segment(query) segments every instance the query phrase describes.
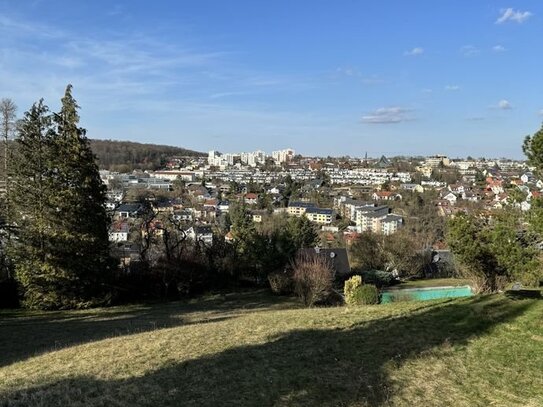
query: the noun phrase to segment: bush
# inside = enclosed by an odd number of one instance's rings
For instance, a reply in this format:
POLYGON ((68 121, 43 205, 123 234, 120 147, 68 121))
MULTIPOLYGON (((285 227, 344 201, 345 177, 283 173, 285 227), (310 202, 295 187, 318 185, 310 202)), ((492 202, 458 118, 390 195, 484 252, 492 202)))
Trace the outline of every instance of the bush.
POLYGON ((274 294, 281 295, 288 295, 293 293, 294 289, 294 285, 293 278, 292 274, 285 271, 277 271, 269 274, 268 277, 268 281, 271 289, 274 294))
POLYGON ((358 304, 358 294, 362 285, 362 279, 360 275, 356 275, 345 281, 344 290, 345 302, 349 305, 354 305, 358 304))
POLYGON ((380 288, 393 285, 393 284, 397 283, 397 279, 393 276, 394 275, 390 272, 379 270, 370 270, 368 271, 364 271, 360 273, 363 279, 366 284, 372 284, 380 288))
POLYGON ((379 292, 376 286, 371 284, 363 284, 361 276, 354 276, 345 282, 344 290, 345 298, 345 302, 349 305, 360 305, 377 304, 379 301, 379 292))
POLYGON ((294 275, 293 276, 295 291, 305 305, 309 307, 325 301, 329 296, 333 287, 333 269, 331 263, 327 258, 320 256, 313 256, 308 255, 304 256, 299 256, 293 264, 294 275))

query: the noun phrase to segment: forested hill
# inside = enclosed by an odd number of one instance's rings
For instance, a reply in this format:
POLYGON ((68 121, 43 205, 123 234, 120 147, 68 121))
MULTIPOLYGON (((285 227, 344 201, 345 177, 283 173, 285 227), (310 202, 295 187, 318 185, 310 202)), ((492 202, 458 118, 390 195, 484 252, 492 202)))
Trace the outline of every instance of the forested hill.
POLYGON ((135 142, 125 141, 101 140, 94 139, 90 140, 92 149, 97 156, 100 169, 105 169, 122 172, 128 172, 134 169, 152 170, 157 169, 163 166, 169 158, 176 156, 205 156, 204 153, 199 152, 178 147, 161 145, 139 143, 135 142))

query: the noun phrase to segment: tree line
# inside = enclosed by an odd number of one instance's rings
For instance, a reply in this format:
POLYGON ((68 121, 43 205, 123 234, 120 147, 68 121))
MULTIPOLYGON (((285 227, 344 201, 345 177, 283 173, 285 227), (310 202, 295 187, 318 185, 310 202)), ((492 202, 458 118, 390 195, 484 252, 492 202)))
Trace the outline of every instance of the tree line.
POLYGON ((148 170, 156 170, 164 167, 170 157, 178 156, 193 157, 205 156, 204 153, 178 147, 124 141, 102 140, 94 139, 90 141, 91 149, 96 155, 100 169, 103 169, 120 172, 130 172, 135 169, 148 170))

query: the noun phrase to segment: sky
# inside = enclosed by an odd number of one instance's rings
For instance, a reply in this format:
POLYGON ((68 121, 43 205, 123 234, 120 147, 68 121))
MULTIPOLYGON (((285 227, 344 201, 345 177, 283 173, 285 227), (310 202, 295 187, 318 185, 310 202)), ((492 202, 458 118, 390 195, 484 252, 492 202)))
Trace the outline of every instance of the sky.
POLYGON ((284 0, 264 1, 244 0, 122 1, 0 0, 0 97, 14 100, 21 114, 41 97, 54 110, 69 82, 81 108, 81 122, 90 138, 125 140, 173 145, 202 151, 215 150, 229 152, 291 148, 304 155, 382 156, 446 154, 453 157, 473 156, 522 158, 522 140, 539 129, 543 120, 543 1, 404 0, 358 1, 284 0))

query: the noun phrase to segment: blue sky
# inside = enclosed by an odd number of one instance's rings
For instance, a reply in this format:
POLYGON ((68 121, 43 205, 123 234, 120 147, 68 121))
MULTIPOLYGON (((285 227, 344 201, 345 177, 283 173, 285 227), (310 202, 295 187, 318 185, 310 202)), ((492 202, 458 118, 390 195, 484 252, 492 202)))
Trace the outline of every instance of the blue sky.
POLYGON ((522 157, 521 146, 524 136, 536 132, 543 120, 543 56, 540 49, 543 36, 543 3, 539 1, 390 1, 299 1, 208 1, 120 1, 0 0, 0 97, 11 97, 23 112, 42 96, 55 109, 67 83, 74 84, 74 94, 81 106, 82 123, 91 137, 171 144, 199 150, 242 151, 291 147, 306 155, 408 155, 442 153, 454 156, 522 157))

